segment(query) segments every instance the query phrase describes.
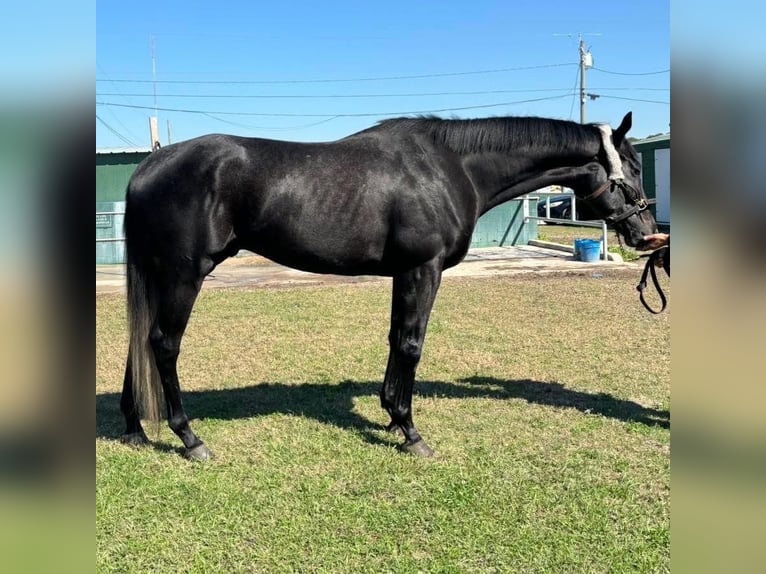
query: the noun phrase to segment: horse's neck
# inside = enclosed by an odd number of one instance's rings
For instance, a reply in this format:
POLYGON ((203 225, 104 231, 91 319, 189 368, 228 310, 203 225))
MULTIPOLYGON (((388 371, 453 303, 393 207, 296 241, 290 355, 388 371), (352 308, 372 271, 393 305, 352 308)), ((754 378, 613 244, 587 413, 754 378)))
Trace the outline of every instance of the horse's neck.
POLYGON ((600 151, 597 140, 593 146, 575 153, 571 151, 564 152, 542 149, 521 153, 502 154, 496 153, 483 157, 467 158, 465 164, 474 182, 484 204, 483 212, 511 199, 550 185, 572 186, 583 174, 582 167, 600 151))

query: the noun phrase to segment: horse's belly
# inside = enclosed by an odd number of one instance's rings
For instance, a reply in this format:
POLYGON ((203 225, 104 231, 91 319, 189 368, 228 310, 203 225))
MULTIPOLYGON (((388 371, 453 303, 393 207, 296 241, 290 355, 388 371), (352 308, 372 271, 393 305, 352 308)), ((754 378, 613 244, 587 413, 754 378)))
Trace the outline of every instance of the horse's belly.
POLYGON ((282 265, 309 272, 348 275, 389 274, 384 260, 385 238, 377 237, 373 234, 351 233, 347 230, 337 230, 318 228, 304 228, 300 231, 276 229, 264 229, 250 235, 242 241, 243 247, 282 265))

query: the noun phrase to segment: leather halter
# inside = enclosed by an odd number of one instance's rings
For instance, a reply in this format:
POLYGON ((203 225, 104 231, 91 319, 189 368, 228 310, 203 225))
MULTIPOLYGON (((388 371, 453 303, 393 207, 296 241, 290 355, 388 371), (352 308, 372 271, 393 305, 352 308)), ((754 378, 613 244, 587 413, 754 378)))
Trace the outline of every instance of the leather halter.
POLYGON ((607 189, 620 188, 623 192, 626 202, 632 204, 628 209, 618 215, 605 218, 605 221, 610 224, 616 224, 640 212, 645 210, 652 204, 656 204, 656 199, 646 199, 641 196, 640 192, 628 184, 622 179, 610 179, 603 184, 592 193, 582 198, 583 201, 593 201, 604 193, 607 189))
POLYGON ((587 201, 595 199, 604 193, 615 181, 608 180, 593 192, 587 196, 582 198, 582 200, 587 201))

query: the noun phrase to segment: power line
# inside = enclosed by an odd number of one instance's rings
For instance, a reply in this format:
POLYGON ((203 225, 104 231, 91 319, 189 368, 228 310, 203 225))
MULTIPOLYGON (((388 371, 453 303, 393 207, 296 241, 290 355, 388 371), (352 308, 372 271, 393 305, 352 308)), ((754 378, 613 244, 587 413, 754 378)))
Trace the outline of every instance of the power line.
POLYGON ((580 72, 578 67, 576 71, 574 84, 572 88, 572 98, 569 115, 569 120, 572 120, 572 116, 574 104, 576 100, 576 96, 577 94, 576 90, 580 72))
POLYGON ((670 88, 661 88, 639 87, 599 87, 595 88, 590 88, 592 89, 602 91, 667 91, 667 92, 671 91, 670 88))
MULTIPOLYGON (((129 138, 131 141, 135 141, 135 139, 138 139, 133 131, 129 128, 122 122, 117 114, 112 109, 108 108, 108 110, 111 115, 117 122, 125 131, 127 135, 125 137, 129 138)), ((137 145, 136 143, 131 145, 137 145)))
MULTIPOLYGON (((103 81, 107 81, 114 85, 114 90, 119 90, 118 86, 115 83, 109 76, 109 75, 98 61, 96 64, 100 71, 106 78, 106 80, 100 80, 103 81)), ((122 97, 127 103, 132 103, 128 98, 128 96, 132 96, 134 94, 125 94, 124 92, 118 91, 112 95, 118 95, 122 97)))
MULTIPOLYGON (((575 63, 559 63, 551 64, 470 71, 427 74, 374 77, 347 78, 343 79, 334 78, 328 79, 294 80, 156 80, 157 84, 301 84, 324 83, 363 82, 376 81, 403 80, 458 76, 490 74, 508 72, 560 67, 576 65, 575 63)), ((121 78, 110 80, 113 82, 150 84, 153 80, 141 80, 121 78)), ((96 81, 104 81, 97 78, 96 81)))
POLYGON ((616 75, 633 76, 638 76, 657 75, 666 73, 670 72, 670 69, 666 69, 657 71, 649 72, 634 73, 628 72, 620 72, 607 70, 595 67, 590 68, 592 69, 604 73, 616 75))
MULTIPOLYGON (((617 96, 607 95, 599 95, 596 97, 615 99, 641 102, 661 104, 670 105, 670 102, 664 101, 645 99, 634 98, 617 96)), ((592 94, 587 94, 590 96, 592 94)))
MULTIPOLYGON (((130 138, 136 138, 135 134, 133 133, 131 129, 126 126, 114 112, 114 111, 110 109, 110 113, 117 122, 127 133, 130 138)), ((119 91, 114 94, 115 95, 121 96, 124 101, 128 103, 136 103, 131 100, 122 92, 119 91)), ((97 61, 97 66, 101 71, 108 79, 109 75, 97 61)), ((115 83, 115 89, 119 89, 115 83)))
MULTIPOLYGON (((280 94, 276 95, 256 94, 251 95, 235 94, 157 94, 163 97, 192 98, 250 99, 330 99, 408 97, 421 97, 463 95, 481 95, 513 93, 558 92, 565 91, 567 88, 546 88, 544 89, 520 89, 473 91, 399 93, 377 94, 280 94)), ((104 92, 98 92, 95 96, 112 96, 121 95, 120 93, 104 92)), ((140 97, 152 97, 154 94, 132 93, 131 96, 140 97)))
MULTIPOLYGON (((191 94, 187 93, 169 94, 158 94, 159 97, 174 98, 250 99, 351 99, 374 98, 407 97, 458 96, 518 93, 561 92, 567 88, 542 88, 538 89, 518 89, 474 91, 394 93, 382 94, 279 94, 275 95, 257 94, 191 94)), ((631 88, 617 87, 607 88, 590 88, 601 91, 670 91, 670 88, 631 88)), ((125 96, 124 92, 97 92, 96 97, 125 96)), ((154 94, 144 93, 132 93, 127 95, 134 97, 154 97, 154 94)))
MULTIPOLYGON (((338 118, 343 117, 365 117, 388 116, 399 116, 440 113, 476 109, 481 109, 551 100, 567 97, 572 94, 568 91, 566 93, 554 96, 508 102, 502 102, 490 104, 445 108, 428 110, 408 111, 340 114, 326 113, 322 114, 292 113, 233 112, 229 111, 196 110, 188 109, 159 107, 158 110, 169 112, 189 113, 207 115, 207 114, 222 115, 272 117, 329 117, 334 116, 338 118)), ((155 109, 150 106, 137 106, 112 102, 97 101, 96 105, 110 106, 141 109, 155 109)))
POLYGON ((128 138, 119 132, 111 126, 97 114, 96 119, 100 122, 112 133, 122 141, 128 145, 136 147, 138 144, 128 138))
POLYGON ((217 117, 210 113, 204 113, 204 115, 209 118, 226 124, 251 130, 283 131, 287 131, 311 128, 331 121, 337 118, 337 116, 333 116, 314 122, 307 124, 303 124, 295 126, 282 126, 278 127, 256 126, 232 121, 217 117))

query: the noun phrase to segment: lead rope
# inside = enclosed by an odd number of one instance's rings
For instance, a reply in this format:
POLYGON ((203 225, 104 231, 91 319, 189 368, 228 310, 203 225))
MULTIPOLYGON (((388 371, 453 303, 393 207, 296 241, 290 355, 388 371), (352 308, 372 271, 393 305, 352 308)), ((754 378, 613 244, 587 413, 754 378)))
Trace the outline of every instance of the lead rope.
POLYGON ((670 275, 669 250, 669 246, 664 246, 643 257, 648 258, 639 285, 637 286, 640 296, 640 301, 648 311, 654 314, 660 314, 665 310, 667 303, 666 297, 658 281, 655 269, 657 260, 663 257, 663 267, 667 274, 670 275), (644 291, 647 286, 647 276, 651 272, 652 281, 657 291, 662 303, 661 309, 657 310, 653 309, 646 301, 644 297, 644 291))

